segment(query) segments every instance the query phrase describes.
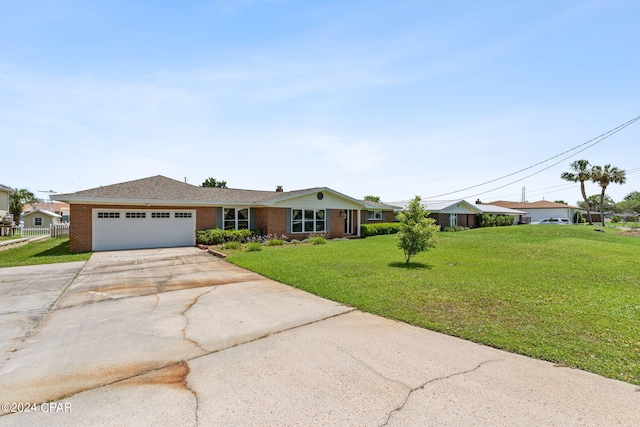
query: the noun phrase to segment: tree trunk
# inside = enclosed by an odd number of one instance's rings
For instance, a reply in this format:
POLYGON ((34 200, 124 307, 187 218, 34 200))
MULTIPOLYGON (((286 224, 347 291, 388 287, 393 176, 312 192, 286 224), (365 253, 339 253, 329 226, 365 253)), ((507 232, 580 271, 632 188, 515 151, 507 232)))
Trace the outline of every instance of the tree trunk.
POLYGON ((584 182, 585 181, 580 181, 581 185, 581 190, 583 198, 584 199, 587 212, 587 216, 589 225, 592 225, 592 221, 589 204, 585 189, 584 182))
POLYGON ((601 220, 601 224, 604 228, 605 225, 604 210, 604 200, 605 196, 606 186, 602 186, 602 189, 600 197, 600 210, 601 220))

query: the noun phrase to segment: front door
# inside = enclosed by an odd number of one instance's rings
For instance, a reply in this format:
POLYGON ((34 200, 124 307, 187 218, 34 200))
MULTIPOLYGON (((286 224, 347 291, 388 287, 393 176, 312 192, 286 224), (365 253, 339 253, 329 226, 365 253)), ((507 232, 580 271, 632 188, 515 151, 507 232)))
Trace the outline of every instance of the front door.
POLYGON ((345 222, 345 233, 346 235, 350 235, 354 234, 354 219, 353 210, 348 210, 346 211, 345 222))

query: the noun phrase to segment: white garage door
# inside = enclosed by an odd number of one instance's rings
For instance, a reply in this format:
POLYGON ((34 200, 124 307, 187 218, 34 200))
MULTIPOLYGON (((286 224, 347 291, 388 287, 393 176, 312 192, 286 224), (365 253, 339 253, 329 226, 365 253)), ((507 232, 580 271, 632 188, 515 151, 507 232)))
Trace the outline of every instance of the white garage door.
POLYGON ((195 246, 195 210, 123 210, 93 209, 93 250, 96 251, 186 246, 195 246))

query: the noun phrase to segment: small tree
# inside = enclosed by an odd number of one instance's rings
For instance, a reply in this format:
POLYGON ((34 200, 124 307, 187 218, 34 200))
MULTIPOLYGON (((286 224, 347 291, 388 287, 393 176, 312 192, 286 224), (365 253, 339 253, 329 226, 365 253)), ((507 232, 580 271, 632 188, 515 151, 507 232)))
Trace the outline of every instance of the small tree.
POLYGON ((227 182, 221 180, 219 181, 214 178, 209 177, 202 183, 200 187, 204 187, 223 188, 227 188, 227 182))
POLYGON ((27 189, 23 188, 21 189, 17 189, 10 194, 9 198, 10 204, 9 208, 11 215, 13 213, 14 221, 18 222, 20 221, 20 217, 23 211, 23 207, 25 203, 34 204, 38 203, 38 200, 32 192, 27 189))
POLYGON ((397 236, 398 240, 398 247, 404 251, 406 263, 409 263, 412 256, 435 247, 437 240, 436 234, 439 230, 439 226, 435 225, 435 220, 429 217, 429 212, 423 207, 420 196, 416 196, 409 204, 406 210, 398 214, 398 218, 400 222, 399 229, 397 236))

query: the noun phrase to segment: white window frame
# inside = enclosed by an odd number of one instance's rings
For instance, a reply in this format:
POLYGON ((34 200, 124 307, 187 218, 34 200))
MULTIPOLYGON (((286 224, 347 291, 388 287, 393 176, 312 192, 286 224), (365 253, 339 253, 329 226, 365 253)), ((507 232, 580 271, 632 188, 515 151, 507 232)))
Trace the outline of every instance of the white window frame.
POLYGON ((384 218, 382 210, 369 210, 367 214, 367 219, 373 221, 380 221, 384 218))
POLYGON ((327 214, 326 209, 300 209, 292 208, 291 217, 291 234, 306 233, 319 233, 327 231, 327 214), (300 211, 301 215, 300 219, 296 219, 296 211, 300 211), (296 225, 301 225, 301 231, 295 231, 296 225), (322 212, 322 218, 319 218, 318 212, 322 212), (317 229, 321 223, 322 223, 321 229, 317 229), (312 230, 308 230, 307 228, 312 228, 312 230))
POLYGON ((251 209, 248 207, 227 207, 223 208, 222 223, 222 230, 229 230, 250 229, 250 219, 251 209), (246 210, 246 219, 240 219, 237 212, 246 210), (233 210, 233 219, 227 219, 230 210, 233 210), (246 227, 244 227, 244 223, 246 223, 246 227), (232 226, 232 228, 227 226, 232 226))
POLYGON ((44 218, 42 217, 34 217, 33 220, 33 226, 44 226, 44 218), (39 225, 38 223, 39 221, 39 225))

